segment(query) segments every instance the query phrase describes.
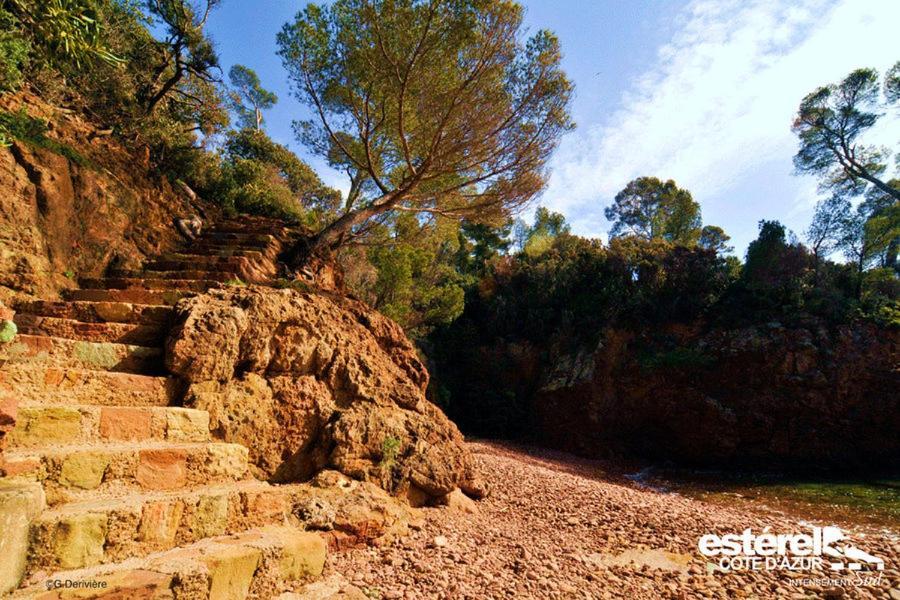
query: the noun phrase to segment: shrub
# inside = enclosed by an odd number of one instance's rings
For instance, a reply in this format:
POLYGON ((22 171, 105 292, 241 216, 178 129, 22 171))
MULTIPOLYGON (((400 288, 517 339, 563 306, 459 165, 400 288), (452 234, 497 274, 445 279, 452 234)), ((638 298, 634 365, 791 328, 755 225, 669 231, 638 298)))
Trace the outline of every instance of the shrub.
POLYGON ((30 48, 30 43, 21 34, 19 30, 20 26, 15 16, 6 10, 0 9, 0 91, 11 91, 17 89, 21 85, 23 77, 23 68, 27 65, 30 48))

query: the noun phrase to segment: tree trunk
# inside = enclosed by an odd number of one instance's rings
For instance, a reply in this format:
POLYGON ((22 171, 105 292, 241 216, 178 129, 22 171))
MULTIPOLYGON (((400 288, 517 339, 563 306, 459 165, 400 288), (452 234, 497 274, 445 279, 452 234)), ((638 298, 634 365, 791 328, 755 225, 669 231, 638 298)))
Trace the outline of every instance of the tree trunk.
POLYGON ((333 222, 313 237, 300 241, 288 250, 285 259, 289 266, 296 268, 303 266, 311 257, 327 257, 343 244, 353 228, 390 209, 397 203, 396 196, 384 198, 380 201, 374 202, 365 207, 345 214, 333 222))
POLYGON ((872 175, 864 168, 860 166, 857 166, 858 174, 861 178, 871 183, 877 188, 892 197, 896 200, 900 201, 900 191, 888 185, 872 175))
POLYGON ((156 106, 181 79, 183 76, 183 71, 179 68, 175 73, 156 93, 152 95, 148 102, 146 109, 146 114, 151 116, 156 106))

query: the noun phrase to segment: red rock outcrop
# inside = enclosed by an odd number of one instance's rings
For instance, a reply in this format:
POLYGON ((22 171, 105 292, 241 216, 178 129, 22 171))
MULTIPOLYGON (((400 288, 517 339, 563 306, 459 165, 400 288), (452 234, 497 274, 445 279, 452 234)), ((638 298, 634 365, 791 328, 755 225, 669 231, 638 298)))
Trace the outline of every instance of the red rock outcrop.
POLYGON ((596 348, 573 356, 556 356, 545 370, 531 403, 536 435, 552 446, 588 455, 636 454, 651 458, 699 464, 740 464, 766 466, 801 464, 830 467, 876 466, 900 457, 900 332, 862 323, 830 329, 821 324, 793 328, 774 323, 759 327, 702 330, 678 326, 651 336, 623 330, 606 330, 596 348))
POLYGON ((210 219, 215 216, 215 207, 194 202, 163 178, 150 172, 149 164, 140 169, 141 159, 76 113, 51 106, 31 93, 5 94, 0 101, 0 110, 15 113, 22 110, 30 117, 47 121, 49 129, 46 136, 69 147, 82 157, 84 161, 76 161, 64 155, 17 140, 0 151, 0 231, 0 301, 7 302, 32 297, 51 298, 60 290, 75 287, 75 276, 97 276, 112 262, 121 267, 134 268, 146 257, 174 249, 180 241, 172 219, 196 213, 199 207, 210 219))
POLYGON ((167 345, 166 366, 189 383, 185 403, 210 412, 212 429, 225 440, 246 444, 260 476, 276 481, 295 481, 307 479, 324 468, 334 469, 359 480, 375 483, 417 505, 449 493, 458 487, 475 497, 483 493, 458 430, 424 395, 429 375, 400 327, 363 304, 337 295, 253 286, 218 290, 180 302, 177 308, 176 325, 167 345))

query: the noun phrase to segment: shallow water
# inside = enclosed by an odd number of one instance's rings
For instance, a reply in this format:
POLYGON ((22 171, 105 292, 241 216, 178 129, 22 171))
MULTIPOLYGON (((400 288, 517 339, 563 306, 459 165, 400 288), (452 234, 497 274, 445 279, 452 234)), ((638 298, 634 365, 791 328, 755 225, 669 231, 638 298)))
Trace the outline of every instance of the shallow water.
POLYGON ((885 527, 900 532, 900 475, 892 474, 887 476, 831 478, 800 477, 775 474, 728 473, 717 471, 694 471, 668 469, 652 471, 641 479, 649 484, 715 503, 745 503, 785 513, 808 520, 885 527))

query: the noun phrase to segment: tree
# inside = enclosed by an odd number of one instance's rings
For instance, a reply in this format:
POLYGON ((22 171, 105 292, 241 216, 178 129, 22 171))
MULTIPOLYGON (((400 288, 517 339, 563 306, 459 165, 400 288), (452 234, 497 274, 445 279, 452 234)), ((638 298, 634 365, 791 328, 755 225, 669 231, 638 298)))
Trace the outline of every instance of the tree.
POLYGON ((171 93, 179 97, 177 103, 201 104, 205 101, 195 93, 197 87, 205 87, 215 83, 217 78, 212 74, 219 68, 218 58, 212 44, 203 31, 211 11, 217 6, 220 0, 207 0, 200 10, 188 0, 148 0, 147 6, 150 13, 165 31, 165 40, 157 46, 159 57, 158 63, 141 93, 146 114, 152 114, 160 102, 171 93), (180 84, 192 79, 195 90, 180 84))
MULTIPOLYGON (((819 175, 822 189, 855 195, 862 193, 869 183, 899 201, 900 191, 892 188, 879 178, 886 168, 884 161, 888 153, 885 149, 861 144, 859 137, 876 124, 880 117, 878 74, 874 69, 858 69, 849 74, 842 82, 818 88, 806 96, 801 102, 792 128, 800 140, 800 147, 793 161, 798 172, 819 175)), ((891 90, 895 89, 894 74, 890 74, 885 89, 888 99, 895 98, 891 90)))
POLYGON ((680 189, 672 179, 664 182, 654 177, 641 177, 632 181, 616 195, 613 204, 605 209, 606 218, 614 222, 610 235, 616 237, 623 235, 634 235, 647 239, 663 239, 670 242, 691 245, 698 241, 702 221, 700 207, 687 190, 680 189))
POLYGON ((900 204, 895 203, 880 206, 869 202, 863 202, 853 211, 847 210, 841 224, 841 234, 837 245, 853 263, 856 271, 856 298, 861 300, 863 277, 866 268, 881 257, 881 266, 886 266, 891 245, 896 249, 896 242, 900 234, 900 204))
POLYGON ((507 0, 399 0, 338 0, 326 6, 308 5, 278 36, 279 51, 297 97, 311 108, 316 118, 295 123, 300 139, 314 151, 349 168, 362 179, 356 199, 345 206, 342 214, 310 241, 304 253, 332 250, 353 237, 367 222, 387 213, 409 212, 437 214, 456 219, 482 220, 499 218, 530 201, 544 186, 546 162, 562 134, 573 126, 568 113, 573 88, 560 66, 561 54, 557 37, 544 30, 521 42, 522 6, 507 0))
POLYGON ((893 104, 900 101, 900 61, 898 61, 887 72, 884 79, 884 95, 888 104, 893 104))
POLYGON ((570 227, 561 213, 553 212, 544 207, 539 207, 535 213, 534 225, 525 229, 524 234, 524 241, 521 249, 529 255, 537 255, 541 254, 550 248, 557 237, 570 232, 570 227))
POLYGON ((733 251, 733 247, 726 244, 731 238, 725 233, 724 229, 718 226, 710 225, 705 225, 700 232, 698 242, 698 246, 705 249, 713 251, 720 255, 733 251))
POLYGON ((831 254, 840 247, 845 227, 851 212, 851 204, 844 196, 836 194, 817 203, 811 223, 806 233, 806 238, 813 255, 816 283, 819 283, 820 265, 831 254))
POLYGON ((255 127, 257 131, 261 130, 263 120, 262 111, 271 108, 277 101, 277 97, 274 93, 262 88, 260 81, 255 71, 242 65, 233 65, 229 71, 229 78, 232 88, 228 95, 230 106, 238 116, 239 125, 243 128, 255 127))
POLYGON ((465 275, 482 275, 485 271, 486 264, 497 256, 507 252, 511 244, 509 237, 512 227, 512 221, 507 221, 498 227, 483 223, 472 223, 464 221, 460 224, 459 233, 459 248, 457 252, 456 266, 458 271, 465 275))
POLYGON ((464 285, 466 278, 457 271, 454 264, 459 252, 458 222, 440 217, 421 224, 413 213, 399 213, 380 229, 384 232, 384 239, 372 239, 366 255, 378 273, 369 290, 354 290, 367 299, 372 306, 400 323, 408 334, 417 338, 428 334, 435 326, 448 324, 461 314, 464 306, 464 285))
POLYGON ((302 161, 286 147, 276 143, 263 131, 248 128, 230 133, 224 145, 224 164, 223 181, 219 183, 219 189, 214 191, 226 205, 248 212, 297 220, 311 226, 319 224, 333 214, 340 200, 339 192, 325 186, 311 167, 302 161))
POLYGON ((805 248, 801 245, 790 241, 785 227, 780 222, 762 220, 759 224, 759 233, 757 239, 751 242, 748 246, 744 268, 741 275, 744 282, 760 298, 773 300, 779 305, 799 305, 802 301, 802 295, 809 264, 809 257, 805 248))

